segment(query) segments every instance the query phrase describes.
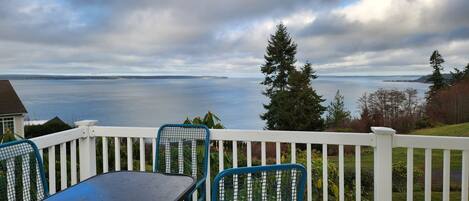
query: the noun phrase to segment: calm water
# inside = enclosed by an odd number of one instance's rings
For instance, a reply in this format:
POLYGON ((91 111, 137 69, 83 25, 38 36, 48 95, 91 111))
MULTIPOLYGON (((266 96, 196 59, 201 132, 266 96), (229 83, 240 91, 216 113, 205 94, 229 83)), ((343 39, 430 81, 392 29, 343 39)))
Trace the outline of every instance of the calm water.
MULTIPOLYGON (((209 110, 217 114, 222 119, 222 123, 228 128, 251 129, 262 129, 265 123, 258 117, 263 111, 262 103, 267 101, 261 93, 263 88, 259 83, 261 78, 231 78, 227 79, 176 79, 132 80, 123 79, 119 80, 15 80, 11 82, 28 110, 30 119, 34 120, 49 119, 57 115, 68 122, 85 119, 94 119, 99 120, 99 125, 128 126, 158 126, 165 123, 173 123, 182 122, 187 116, 191 117, 204 114, 209 110)), ((329 101, 339 89, 345 97, 345 105, 355 116, 357 112, 357 98, 366 92, 371 92, 380 88, 395 88, 399 89, 416 88, 422 98, 429 85, 419 83, 397 82, 383 82, 383 80, 414 79, 418 77, 327 77, 323 76, 312 82, 315 89, 329 101)))

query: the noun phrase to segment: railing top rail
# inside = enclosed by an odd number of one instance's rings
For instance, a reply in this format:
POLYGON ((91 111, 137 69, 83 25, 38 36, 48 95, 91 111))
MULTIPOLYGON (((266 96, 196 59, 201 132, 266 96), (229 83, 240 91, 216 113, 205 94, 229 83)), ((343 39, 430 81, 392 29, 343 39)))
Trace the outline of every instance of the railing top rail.
POLYGON ((296 131, 280 131, 258 130, 234 130, 224 129, 222 130, 212 130, 212 140, 244 141, 256 141, 273 142, 296 143, 328 144, 358 145, 365 146, 374 146, 375 137, 371 134, 367 133, 349 133, 327 132, 318 132, 296 131))
MULTIPOLYGON (((250 130, 218 129, 211 129, 211 140, 239 141, 268 142, 299 143, 326 144, 362 145, 363 146, 374 146, 374 136, 368 133, 348 133, 326 132, 287 131, 250 130)), ((96 136, 111 137, 124 137, 147 138, 151 138, 156 137, 156 135, 158 128, 144 127, 121 127, 99 126, 93 126, 91 129, 92 135, 96 136)))
POLYGON ((30 139, 32 141, 36 144, 39 149, 47 148, 48 147, 61 144, 62 143, 71 141, 82 137, 86 137, 83 128, 76 128, 72 129, 55 133, 43 136, 30 139))
POLYGON ((410 135, 394 135, 393 142, 393 147, 401 147, 422 148, 439 149, 460 150, 469 150, 469 137, 460 137, 438 136, 432 136, 410 135))
MULTIPOLYGON (((300 143, 323 144, 339 144, 348 145, 375 146, 375 135, 368 133, 349 133, 327 132, 288 131, 251 130, 221 129, 211 129, 211 140, 238 141, 265 142, 300 143)), ((393 137, 393 147, 431 148, 434 149, 469 150, 469 137, 428 136, 412 135, 405 135, 395 134, 393 137)), ((90 126, 90 136, 113 137, 155 138, 157 133, 158 127, 123 127, 101 126, 90 126)), ((48 147, 84 137, 85 137, 84 127, 82 127, 30 139, 41 149, 48 147)))

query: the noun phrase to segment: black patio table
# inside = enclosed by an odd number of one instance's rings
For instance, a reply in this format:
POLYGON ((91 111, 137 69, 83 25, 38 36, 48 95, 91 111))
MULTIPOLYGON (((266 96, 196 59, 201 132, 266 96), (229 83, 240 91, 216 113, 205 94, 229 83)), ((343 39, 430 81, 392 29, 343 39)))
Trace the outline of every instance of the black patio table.
POLYGON ((133 200, 144 201, 148 201, 152 200, 159 201, 167 201, 182 200, 195 188, 195 179, 189 176, 170 174, 155 173, 149 172, 125 171, 120 171, 116 172, 111 172, 91 177, 79 183, 53 195, 44 200, 49 201, 129 201, 133 200))

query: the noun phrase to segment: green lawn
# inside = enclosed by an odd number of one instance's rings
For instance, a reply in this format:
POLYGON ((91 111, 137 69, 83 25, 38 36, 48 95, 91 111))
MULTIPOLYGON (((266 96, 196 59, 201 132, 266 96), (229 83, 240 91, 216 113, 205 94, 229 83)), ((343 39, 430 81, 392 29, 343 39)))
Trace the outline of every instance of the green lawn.
MULTIPOLYGON (((406 200, 406 193, 393 193, 393 200, 406 200)), ((413 197, 415 201, 423 201, 424 199, 424 192, 414 192, 414 196, 413 197)), ((432 195, 432 201, 441 201, 442 199, 442 193, 440 192, 433 192, 432 195)), ((461 192, 450 192, 450 200, 461 200, 460 193, 461 192)))
POLYGON ((448 136, 452 136, 469 137, 469 123, 464 123, 462 124, 457 124, 433 128, 416 130, 417 131, 412 132, 412 134, 417 135, 429 135, 448 136))

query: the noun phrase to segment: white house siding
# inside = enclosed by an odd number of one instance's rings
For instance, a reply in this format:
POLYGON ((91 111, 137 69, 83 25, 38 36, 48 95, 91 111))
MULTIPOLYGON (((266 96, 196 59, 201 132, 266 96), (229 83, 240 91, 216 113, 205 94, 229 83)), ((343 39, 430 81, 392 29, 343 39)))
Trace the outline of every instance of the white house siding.
POLYGON ((24 115, 17 115, 19 116, 14 116, 14 122, 15 132, 18 136, 19 135, 24 138, 24 115))

